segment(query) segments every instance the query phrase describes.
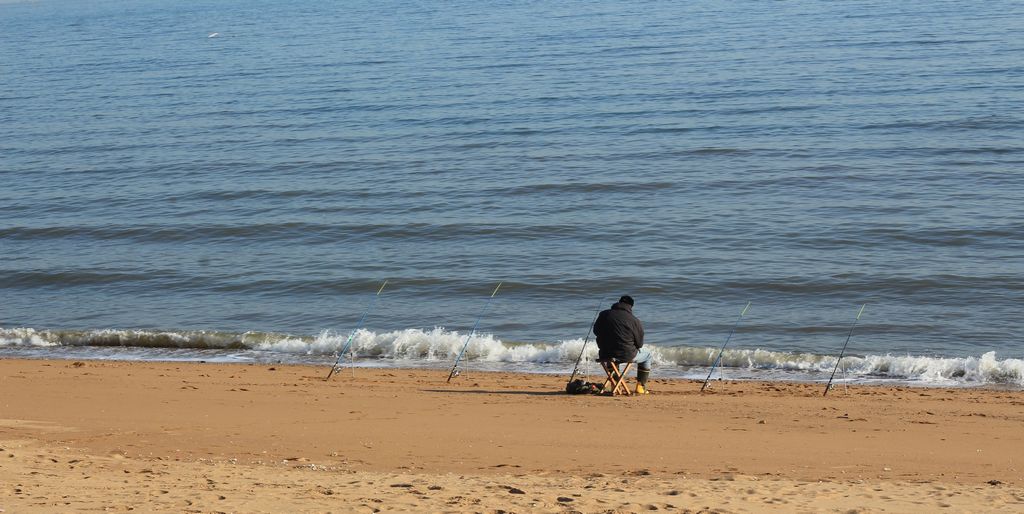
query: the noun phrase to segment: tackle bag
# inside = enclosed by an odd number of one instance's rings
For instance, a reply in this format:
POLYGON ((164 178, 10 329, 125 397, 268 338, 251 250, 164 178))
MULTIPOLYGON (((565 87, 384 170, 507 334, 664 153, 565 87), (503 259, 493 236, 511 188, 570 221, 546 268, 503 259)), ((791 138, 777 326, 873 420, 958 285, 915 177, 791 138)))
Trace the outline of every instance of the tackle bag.
POLYGON ((600 386, 594 383, 586 382, 581 379, 577 379, 570 382, 566 386, 566 393, 571 394, 596 394, 600 392, 600 386))

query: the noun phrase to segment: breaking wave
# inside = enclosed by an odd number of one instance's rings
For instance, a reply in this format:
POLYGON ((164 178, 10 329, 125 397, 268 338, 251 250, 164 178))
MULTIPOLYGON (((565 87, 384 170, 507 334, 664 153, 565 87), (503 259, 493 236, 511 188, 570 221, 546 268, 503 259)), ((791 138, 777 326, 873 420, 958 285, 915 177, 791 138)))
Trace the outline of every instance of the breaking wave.
MULTIPOLYGON (((466 334, 437 327, 430 330, 408 329, 378 333, 363 329, 350 333, 324 331, 314 337, 262 332, 237 333, 208 331, 95 330, 87 331, 12 328, 0 329, 0 356, 10 349, 29 350, 29 355, 35 357, 60 356, 54 351, 64 348, 88 349, 95 348, 187 349, 230 353, 240 351, 285 357, 291 362, 324 363, 339 352, 351 336, 350 356, 393 366, 445 366, 452 361, 466 342, 466 334)), ((939 386, 996 385, 1024 387, 1024 359, 998 359, 994 351, 978 356, 954 357, 903 355, 869 355, 844 357, 841 368, 847 380, 866 382, 905 382, 939 386)), ((809 380, 820 380, 830 374, 836 363, 835 356, 811 353, 739 348, 725 350, 720 366, 724 375, 731 378, 809 380)), ((497 339, 492 334, 474 334, 468 341, 464 358, 468 362, 488 363, 490 369, 518 370, 517 363, 532 363, 547 371, 556 372, 572 367, 584 345, 582 338, 546 343, 508 342, 497 339)), ((711 347, 661 346, 651 345, 660 376, 683 378, 703 378, 719 349, 711 347)), ((584 362, 591 363, 597 356, 596 344, 589 343, 583 355, 584 362)), ((146 358, 144 354, 134 353, 132 358, 146 358)), ((154 353, 151 360, 160 360, 159 353, 154 353)))

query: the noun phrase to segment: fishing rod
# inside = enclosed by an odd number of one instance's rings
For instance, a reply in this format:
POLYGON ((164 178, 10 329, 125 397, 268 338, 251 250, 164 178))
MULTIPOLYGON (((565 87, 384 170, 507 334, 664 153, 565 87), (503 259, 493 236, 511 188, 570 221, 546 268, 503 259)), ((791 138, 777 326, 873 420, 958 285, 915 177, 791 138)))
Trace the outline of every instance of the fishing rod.
POLYGON ((588 328, 588 332, 580 352, 579 356, 576 361, 574 369, 570 378, 568 382, 571 383, 578 371, 579 365, 581 361, 586 347, 589 341, 589 338, 592 332, 594 324, 596 320, 600 313, 604 300, 602 299, 595 313, 594 319, 588 328))
POLYGON ((368 314, 375 304, 377 299, 380 295, 389 280, 385 280, 380 287, 359 320, 355 328, 353 329, 341 351, 340 351, 336 360, 325 380, 329 380, 337 368, 346 351, 348 350, 352 342, 357 331, 358 331, 368 314))
POLYGON ((450 383, 450 381, 457 373, 457 367, 468 345, 471 338, 474 334, 479 324, 491 301, 497 293, 502 284, 503 283, 499 282, 492 294, 488 299, 480 313, 471 331, 467 336, 464 344, 460 352, 457 357, 448 377, 445 383, 450 383))
POLYGON ((845 341, 835 367, 822 396, 826 396, 831 387, 834 376, 839 366, 848 343, 852 335, 854 329, 866 306, 864 303, 851 326, 848 336, 845 341))
POLYGON ((749 301, 739 315, 730 332, 726 340, 721 347, 717 357, 713 363, 708 375, 702 386, 700 392, 703 392, 708 385, 713 372, 721 360, 725 348, 732 336, 739 323, 751 305, 749 301))

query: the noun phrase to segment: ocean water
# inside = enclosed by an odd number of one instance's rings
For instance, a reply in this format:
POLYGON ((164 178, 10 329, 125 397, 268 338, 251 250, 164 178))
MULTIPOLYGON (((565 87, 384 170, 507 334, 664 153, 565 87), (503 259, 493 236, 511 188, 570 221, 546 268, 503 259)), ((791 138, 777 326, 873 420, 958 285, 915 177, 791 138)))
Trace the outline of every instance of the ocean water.
POLYGON ((821 2, 525 1, 330 1, 0 0, 0 356, 330 363, 352 333, 355 365, 447 368, 468 340, 464 370, 513 368, 569 374, 596 312, 624 293, 634 296, 662 377, 703 377, 746 302, 753 304, 729 341, 721 372, 727 378, 827 380, 860 306, 868 304, 850 339, 843 380, 951 385, 1024 385, 1020 311, 1024 292, 1024 3, 994 1, 821 2), (357 332, 353 332, 384 279, 390 280, 357 332), (497 282, 503 287, 480 316, 497 282))

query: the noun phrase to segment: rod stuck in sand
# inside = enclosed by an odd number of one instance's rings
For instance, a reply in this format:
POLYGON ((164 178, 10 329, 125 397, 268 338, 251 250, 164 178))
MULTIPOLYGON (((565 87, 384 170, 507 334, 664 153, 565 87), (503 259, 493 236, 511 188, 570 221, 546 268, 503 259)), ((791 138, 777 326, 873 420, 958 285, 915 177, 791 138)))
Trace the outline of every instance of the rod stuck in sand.
POLYGON ((827 385, 822 396, 826 396, 830 389, 835 375, 841 362, 855 327, 867 304, 863 304, 851 326, 849 333, 838 357, 836 365, 831 375, 827 385))
POLYGON ((385 280, 380 287, 372 299, 367 308, 362 315, 357 324, 350 334, 346 342, 338 355, 336 360, 325 380, 329 380, 337 368, 345 353, 350 347, 355 335, 362 325, 369 312, 371 311, 384 288, 389 280, 385 280))
POLYGON ((739 315, 732 328, 726 340, 723 344, 709 371, 708 375, 702 386, 700 391, 702 392, 707 388, 713 372, 720 362, 727 344, 730 340, 738 325, 741 320, 751 306, 751 302, 748 302, 739 315))
POLYGON ((502 284, 500 281, 488 299, 475 322, 471 331, 467 334, 466 339, 458 355, 447 379, 445 383, 450 383, 452 378, 457 375, 457 371, 458 365, 467 348, 471 338, 475 333, 481 320, 491 301, 494 298, 502 284))
POLYGON ((602 299, 597 308, 594 318, 588 328, 588 332, 580 351, 580 353, 576 361, 574 369, 568 381, 569 384, 573 381, 579 369, 579 366, 593 329, 594 324, 600 313, 601 309, 604 304, 604 300, 602 299))

